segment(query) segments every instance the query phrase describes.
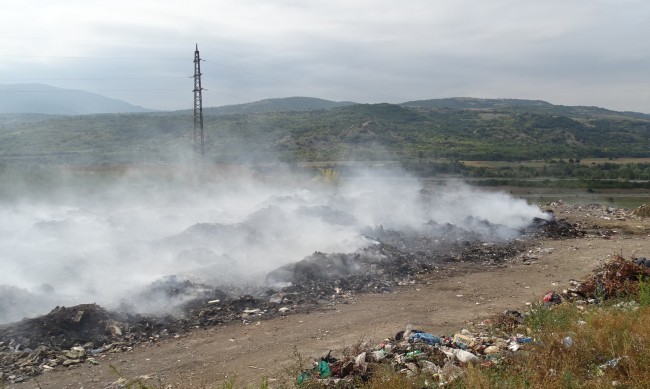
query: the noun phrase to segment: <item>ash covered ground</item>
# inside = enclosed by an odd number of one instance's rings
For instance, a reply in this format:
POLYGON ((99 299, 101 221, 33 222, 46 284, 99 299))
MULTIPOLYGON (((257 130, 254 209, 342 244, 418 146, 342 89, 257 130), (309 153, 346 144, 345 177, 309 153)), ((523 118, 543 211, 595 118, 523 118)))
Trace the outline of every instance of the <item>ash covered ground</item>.
POLYGON ((93 193, 56 189, 50 196, 4 203, 2 246, 3 264, 0 315, 5 324, 0 327, 0 361, 3 375, 16 382, 46 370, 93 360, 97 354, 129 349, 139 342, 151 342, 192 329, 237 321, 246 322, 315 309, 321 305, 345 301, 358 292, 385 292, 397 284, 410 282, 418 275, 460 261, 486 266, 497 264, 525 248, 530 236, 572 237, 581 232, 522 200, 500 193, 483 193, 459 183, 424 188, 415 178, 358 173, 338 183, 326 185, 311 179, 271 182, 251 177, 232 179, 178 189, 178 182, 143 181, 141 177, 129 177, 93 193))

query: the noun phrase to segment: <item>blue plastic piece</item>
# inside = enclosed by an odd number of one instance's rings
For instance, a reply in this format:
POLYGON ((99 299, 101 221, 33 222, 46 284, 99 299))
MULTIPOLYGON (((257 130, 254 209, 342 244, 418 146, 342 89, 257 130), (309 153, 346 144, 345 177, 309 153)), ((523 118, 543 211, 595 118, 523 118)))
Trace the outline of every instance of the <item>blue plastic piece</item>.
POLYGON ((442 339, 441 338, 431 334, 427 333, 419 332, 421 333, 412 333, 409 338, 409 341, 412 342, 418 340, 427 344, 432 345, 440 344, 442 343, 442 339))

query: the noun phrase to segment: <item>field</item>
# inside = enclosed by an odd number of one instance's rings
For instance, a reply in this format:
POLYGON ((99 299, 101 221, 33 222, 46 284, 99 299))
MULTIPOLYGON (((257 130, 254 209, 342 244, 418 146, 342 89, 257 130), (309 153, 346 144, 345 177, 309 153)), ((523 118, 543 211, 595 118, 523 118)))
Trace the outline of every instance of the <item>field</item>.
MULTIPOLYGON (((479 161, 463 160, 462 162, 469 167, 501 168, 507 167, 514 168, 519 166, 530 167, 540 167, 549 162, 542 160, 533 160, 513 162, 511 161, 479 161)), ((607 163, 622 164, 638 164, 642 163, 645 164, 650 163, 650 158, 583 158, 578 162, 583 165, 587 165, 607 163)))
POLYGON ((586 205, 595 204, 599 204, 610 207, 632 209, 644 204, 650 203, 650 193, 644 189, 601 189, 597 190, 579 189, 561 189, 537 187, 533 188, 509 187, 484 187, 483 189, 488 190, 505 191, 515 196, 526 199, 529 203, 543 206, 559 199, 568 204, 586 205))

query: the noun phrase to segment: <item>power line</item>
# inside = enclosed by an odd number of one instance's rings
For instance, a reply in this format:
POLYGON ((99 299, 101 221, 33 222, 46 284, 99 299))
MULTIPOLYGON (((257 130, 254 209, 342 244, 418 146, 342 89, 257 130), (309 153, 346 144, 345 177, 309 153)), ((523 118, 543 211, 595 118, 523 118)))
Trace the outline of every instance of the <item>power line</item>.
MULTIPOLYGON (((280 69, 285 72, 289 72, 335 84, 370 94, 384 96, 396 100, 404 100, 404 98, 380 91, 366 88, 329 78, 297 70, 293 70, 273 63, 256 59, 249 56, 207 45, 208 48, 230 56, 272 67, 280 69)), ((164 41, 107 41, 95 40, 91 41, 85 40, 44 37, 22 36, 5 36, 0 39, 17 40, 40 40, 97 44, 122 44, 146 46, 180 46, 188 44, 190 41, 178 41, 174 42, 164 41)), ((0 57, 35 58, 74 59, 91 60, 95 59, 102 60, 142 60, 153 61, 157 60, 166 61, 184 61, 187 59, 173 57, 169 58, 161 57, 124 57, 80 56, 53 56, 19 55, 5 54, 0 57)), ((286 81, 261 74, 227 66, 228 65, 218 64, 219 66, 228 67, 244 73, 250 74, 277 82, 283 83, 320 93, 324 93, 339 98, 346 99, 346 97, 317 89, 308 87, 295 83, 286 81)))
POLYGON ((152 91, 186 91, 186 89, 157 88, 144 88, 140 89, 110 89, 76 90, 72 89, 50 90, 0 90, 0 93, 68 93, 91 92, 129 92, 152 91))
POLYGON ((35 58, 58 59, 80 59, 87 60, 85 59, 97 60, 95 59, 104 60, 142 60, 165 61, 186 61, 186 59, 181 58, 149 57, 112 57, 90 56, 61 56, 39 55, 28 55, 6 54, 0 54, 0 57, 11 58, 35 58))
POLYGON ((130 45, 151 46, 185 46, 193 42, 189 41, 139 41, 101 40, 94 39, 94 40, 73 39, 63 38, 44 37, 26 36, 1 36, 0 40, 22 40, 42 42, 43 41, 61 42, 70 43, 82 43, 89 44, 96 46, 99 44, 109 44, 113 45, 118 44, 130 45))
POLYGON ((3 82, 9 81, 14 82, 18 81, 23 82, 51 81, 91 81, 98 80, 96 81, 107 80, 138 80, 161 79, 184 79, 191 78, 191 76, 156 76, 152 77, 104 77, 82 78, 54 78, 32 79, 18 79, 4 80, 3 82))

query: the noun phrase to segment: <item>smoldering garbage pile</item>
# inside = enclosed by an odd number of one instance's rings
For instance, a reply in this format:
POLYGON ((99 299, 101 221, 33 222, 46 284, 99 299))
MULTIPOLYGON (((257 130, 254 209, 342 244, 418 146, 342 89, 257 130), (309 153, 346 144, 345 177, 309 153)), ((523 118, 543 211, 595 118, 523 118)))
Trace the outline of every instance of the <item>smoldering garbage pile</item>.
POLYGON ((400 175, 393 179, 365 175, 333 185, 303 181, 271 182, 246 177, 191 186, 186 182, 136 179, 107 186, 98 192, 91 188, 52 190, 46 196, 0 201, 0 252, 4 268, 0 275, 0 324, 0 341, 1 374, 9 381, 19 381, 44 370, 83 363, 92 355, 127 349, 140 342, 154 342, 192 329, 234 322, 249 323, 280 315, 313 310, 324 304, 346 302, 360 292, 386 292, 396 285, 412 282, 419 274, 444 269, 451 263, 468 262, 480 267, 498 264, 523 248, 529 236, 540 235, 562 238, 581 234, 576 228, 508 194, 482 192, 459 183, 425 189, 420 181, 400 175))
MULTIPOLYGON (((424 231, 399 231, 378 227, 364 231, 365 236, 378 243, 351 253, 315 253, 298 262, 280 267, 267 275, 265 287, 248 287, 249 294, 237 294, 245 289, 233 286, 224 290, 208 285, 168 276, 154 282, 138 296, 143 299, 173 301, 174 297, 182 296, 174 314, 145 315, 128 312, 128 305, 111 312, 95 304, 85 304, 68 307, 57 307, 46 315, 0 326, 0 372, 2 379, 11 382, 20 382, 48 370, 58 369, 85 363, 98 364, 102 354, 126 351, 141 343, 151 343, 178 336, 188 330, 235 322, 248 323, 297 312, 308 312, 322 305, 348 301, 358 292, 386 292, 396 285, 410 282, 418 274, 464 261, 483 266, 498 264, 525 247, 525 239, 507 242, 486 242, 482 237, 450 224, 441 225, 431 222, 424 231)), ((525 231, 527 235, 564 236, 575 228, 563 221, 539 219, 525 231)), ((421 344, 418 355, 430 355, 433 351, 421 344)), ((486 228, 496 228, 488 223, 484 223, 486 228)))

